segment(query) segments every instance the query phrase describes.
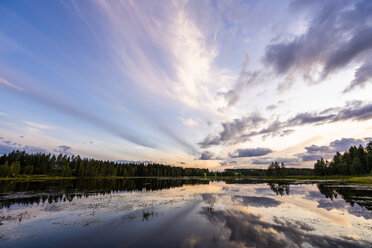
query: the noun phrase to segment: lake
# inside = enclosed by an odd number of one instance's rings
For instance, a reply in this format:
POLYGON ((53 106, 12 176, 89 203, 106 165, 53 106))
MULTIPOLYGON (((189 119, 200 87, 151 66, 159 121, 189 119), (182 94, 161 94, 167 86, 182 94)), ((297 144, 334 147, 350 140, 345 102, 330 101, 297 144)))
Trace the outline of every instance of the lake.
POLYGON ((198 179, 174 179, 136 178, 138 179, 102 180, 65 180, 33 182, 0 181, 0 247, 196 247, 372 247, 372 187, 368 186, 330 182, 307 183, 278 181, 242 180, 213 181, 198 179))

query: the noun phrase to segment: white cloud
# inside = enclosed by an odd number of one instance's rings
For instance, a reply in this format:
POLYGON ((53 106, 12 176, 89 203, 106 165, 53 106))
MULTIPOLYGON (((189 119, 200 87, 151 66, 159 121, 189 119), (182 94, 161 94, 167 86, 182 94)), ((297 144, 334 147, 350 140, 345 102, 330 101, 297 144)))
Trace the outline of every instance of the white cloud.
POLYGON ((198 122, 194 120, 191 118, 185 118, 181 117, 181 119, 184 124, 185 125, 189 127, 194 127, 198 125, 198 122))
POLYGON ((39 123, 28 121, 24 121, 25 124, 33 128, 40 129, 52 129, 55 127, 47 125, 39 123))
POLYGON ((23 90, 23 88, 11 82, 4 78, 0 77, 0 84, 4 85, 4 86, 18 90, 23 90))

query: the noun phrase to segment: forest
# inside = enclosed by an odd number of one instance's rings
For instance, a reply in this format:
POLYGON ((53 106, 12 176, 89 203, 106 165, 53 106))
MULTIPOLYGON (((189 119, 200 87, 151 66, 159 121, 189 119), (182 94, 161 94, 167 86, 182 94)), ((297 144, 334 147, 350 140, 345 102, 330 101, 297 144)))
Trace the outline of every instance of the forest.
POLYGON ((361 144, 359 147, 351 146, 348 151, 346 151, 342 154, 338 151, 331 161, 325 160, 322 158, 314 164, 314 170, 315 174, 319 176, 338 175, 361 175, 365 174, 372 173, 372 140, 364 148, 361 144))
POLYGON ((126 163, 126 164, 110 161, 106 161, 84 158, 77 156, 60 155, 39 153, 33 154, 29 154, 24 151, 14 151, 8 154, 5 154, 0 157, 0 177, 16 177, 20 175, 43 175, 69 177, 104 177, 108 176, 113 177, 117 176, 126 177, 155 177, 159 176, 166 177, 193 176, 204 176, 210 173, 208 169, 190 168, 185 168, 173 166, 154 163, 126 163))

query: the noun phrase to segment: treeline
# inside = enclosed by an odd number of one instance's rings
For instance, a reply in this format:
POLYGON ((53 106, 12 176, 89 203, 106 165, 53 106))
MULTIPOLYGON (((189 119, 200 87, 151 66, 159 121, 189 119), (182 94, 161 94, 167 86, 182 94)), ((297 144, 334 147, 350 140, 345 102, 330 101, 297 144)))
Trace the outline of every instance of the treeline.
POLYGON ((225 169, 224 172, 217 172, 216 174, 219 176, 258 176, 256 177, 265 176, 310 176, 315 175, 313 169, 309 168, 286 168, 284 164, 280 164, 276 161, 274 162, 273 162, 269 165, 268 169, 225 169))
POLYGON ((160 164, 154 163, 132 163, 124 164, 111 161, 105 161, 85 158, 81 158, 80 156, 57 155, 37 153, 35 154, 29 154, 24 151, 14 151, 8 154, 5 154, 0 157, 0 177, 16 177, 20 175, 39 175, 58 176, 69 177, 73 176, 78 177, 118 176, 129 177, 168 177, 191 176, 203 176, 211 174, 208 169, 192 168, 186 168, 160 164))
POLYGON ((329 175, 360 175, 365 174, 372 173, 372 141, 370 141, 365 148, 361 144, 359 147, 353 146, 347 151, 343 154, 337 152, 331 161, 325 160, 322 158, 314 164, 314 170, 316 174, 320 176, 329 175))

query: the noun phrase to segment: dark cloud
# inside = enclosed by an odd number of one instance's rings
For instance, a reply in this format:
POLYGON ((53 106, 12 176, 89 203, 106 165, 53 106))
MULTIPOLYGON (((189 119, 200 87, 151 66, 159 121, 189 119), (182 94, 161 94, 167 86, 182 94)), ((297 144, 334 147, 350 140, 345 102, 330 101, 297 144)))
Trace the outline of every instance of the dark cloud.
POLYGON ((59 148, 63 153, 68 152, 69 152, 70 149, 71 151, 71 147, 64 145, 60 145, 59 148))
POLYGON ((282 123, 282 126, 290 127, 291 126, 299 126, 307 124, 321 124, 335 122, 351 120, 356 121, 360 121, 367 120, 372 118, 372 104, 364 104, 360 101, 356 101, 351 103, 347 103, 343 108, 330 108, 317 113, 318 112, 308 113, 310 112, 297 114, 296 116, 282 123))
POLYGON ((333 157, 333 154, 312 154, 303 153, 295 155, 300 158, 301 158, 302 161, 313 161, 318 160, 322 158, 325 159, 329 159, 333 157))
POLYGON ((333 152, 333 148, 332 150, 331 148, 327 146, 322 146, 312 145, 308 147, 305 147, 305 148, 307 152, 307 153, 311 154, 315 154, 320 152, 325 153, 333 152))
POLYGON ((366 63, 362 66, 356 70, 354 79, 353 80, 350 84, 343 92, 344 93, 346 93, 352 90, 356 87, 360 87, 363 88, 367 83, 372 81, 372 62, 370 59, 369 63, 366 63))
MULTIPOLYGON (((343 68, 352 63, 357 63, 362 65, 356 70, 353 80, 344 92, 348 92, 358 86, 363 87, 371 78, 372 74, 370 69, 371 65, 372 51, 372 26, 370 21, 372 10, 372 2, 368 0, 361 0, 359 1, 309 1, 294 1, 291 7, 294 14, 306 12, 306 16, 310 17, 307 30, 302 34, 290 40, 286 40, 273 44, 267 46, 264 58, 265 64, 273 68, 277 74, 286 75, 290 75, 296 73, 302 74, 304 78, 313 82, 317 80, 312 77, 315 68, 321 66, 320 79, 322 80, 332 73, 343 68)), ((287 81, 285 84, 289 85, 287 81)))
POLYGON ((225 122, 221 123, 223 130, 214 136, 209 136, 205 138, 202 142, 199 142, 199 144, 202 148, 206 148, 211 146, 223 144, 235 144, 247 140, 247 137, 242 136, 242 132, 243 133, 248 129, 257 128, 259 124, 263 123, 266 120, 260 116, 255 114, 256 115, 247 116, 240 119, 235 119, 231 122, 225 122))
POLYGON ((247 157, 252 157, 263 156, 273 152, 274 151, 268 148, 263 148, 257 147, 259 148, 253 148, 239 149, 235 150, 231 155, 230 153, 230 157, 234 158, 247 157))
POLYGON ((265 128, 258 129, 266 120, 259 116, 245 117, 238 119, 234 119, 234 121, 222 123, 223 130, 215 136, 210 135, 198 144, 202 147, 206 147, 224 144, 237 144, 248 140, 252 137, 261 135, 264 138, 280 135, 281 136, 287 135, 293 132, 293 127, 307 125, 320 125, 330 123, 345 121, 362 121, 372 119, 372 103, 364 104, 360 101, 348 102, 344 107, 330 108, 317 112, 308 112, 300 113, 284 121, 276 120, 272 122, 265 128))
POLYGON ((302 161, 314 161, 322 158, 326 159, 330 159, 334 156, 337 151, 339 152, 343 152, 347 150, 352 146, 357 146, 361 145, 365 146, 371 139, 371 138, 358 139, 350 138, 341 138, 343 139, 333 141, 327 146, 322 146, 312 145, 308 147, 305 147, 306 152, 304 153, 296 154, 297 157, 302 159, 302 161))
POLYGON ((280 135, 281 137, 289 135, 295 131, 292 129, 285 129, 287 130, 283 130, 280 135))
POLYGON ((202 160, 210 160, 214 159, 214 153, 208 151, 204 151, 204 153, 203 151, 199 159, 202 160))
POLYGON ((339 111, 338 112, 330 121, 333 122, 347 120, 356 120, 358 121, 371 119, 372 117, 372 104, 364 104, 364 105, 360 102, 355 102, 355 104, 349 105, 339 111))
POLYGON ((286 126, 301 126, 306 124, 323 123, 328 121, 335 117, 335 115, 333 114, 327 115, 323 115, 316 113, 302 113, 298 114, 294 117, 288 120, 283 124, 286 126))
POLYGON ((270 111, 276 109, 277 107, 277 105, 271 104, 273 105, 268 105, 266 108, 266 110, 270 111))
POLYGON ((330 145, 335 150, 341 152, 348 150, 351 146, 357 146, 361 145, 365 146, 368 142, 369 139, 367 138, 363 139, 345 138, 340 139, 342 140, 336 140, 331 142, 330 145))

